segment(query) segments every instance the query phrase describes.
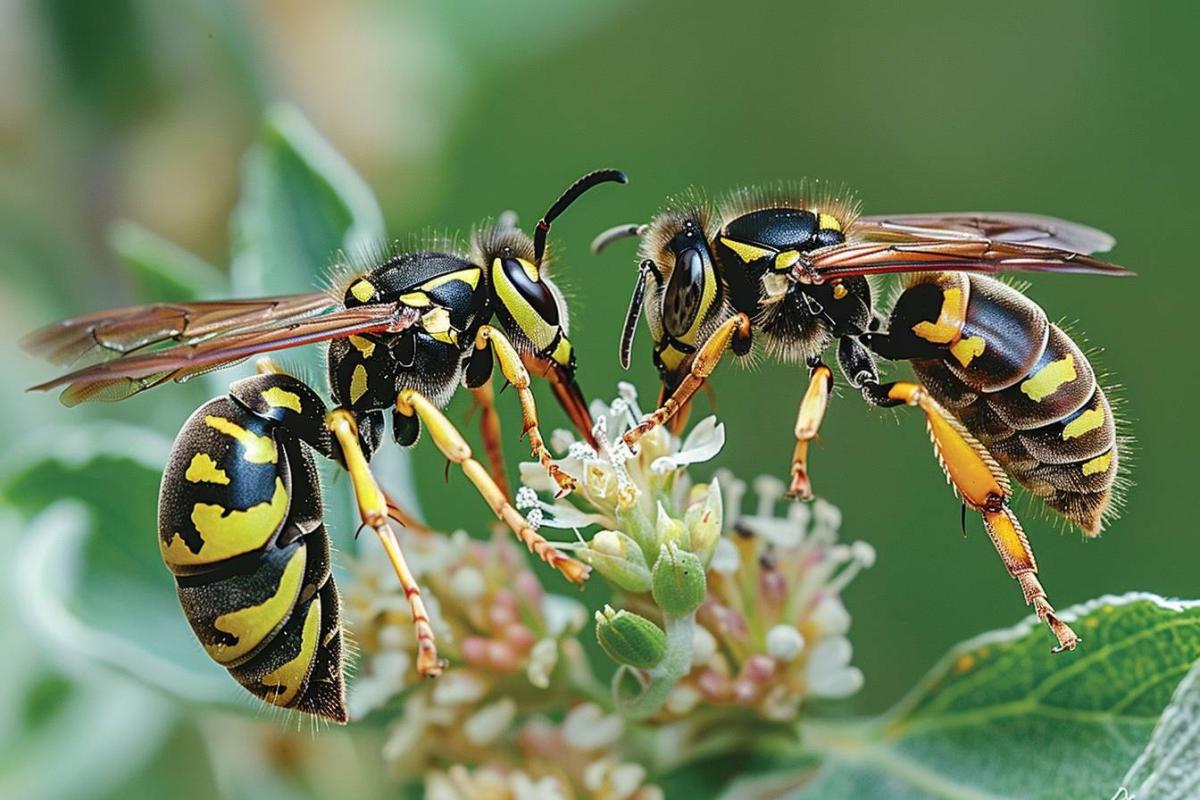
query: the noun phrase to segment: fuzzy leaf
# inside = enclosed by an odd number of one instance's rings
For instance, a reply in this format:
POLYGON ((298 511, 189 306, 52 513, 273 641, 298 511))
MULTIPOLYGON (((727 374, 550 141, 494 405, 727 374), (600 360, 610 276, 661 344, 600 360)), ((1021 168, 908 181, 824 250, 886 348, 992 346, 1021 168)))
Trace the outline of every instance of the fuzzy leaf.
POLYGON ((17 556, 22 566, 18 573, 28 588, 22 593, 23 609, 31 627, 53 644, 54 652, 66 652, 87 663, 100 663, 177 696, 199 701, 249 705, 239 701, 237 687, 205 654, 194 638, 178 604, 171 576, 161 561, 156 543, 157 490, 169 443, 149 430, 107 422, 102 425, 63 428, 45 453, 25 460, 16 455, 0 484, 0 501, 32 518, 17 556))
POLYGON ((289 106, 277 106, 266 113, 259 142, 246 155, 242 176, 242 193, 232 221, 235 244, 231 272, 235 292, 245 296, 311 291, 323 285, 327 271, 342 251, 354 258, 378 248, 385 236, 382 215, 370 189, 336 151, 320 136, 297 110, 289 106))
POLYGON ((228 292, 228 279, 221 271, 175 244, 133 222, 123 221, 114 225, 109 234, 110 245, 127 264, 138 287, 139 294, 146 302, 177 301, 188 301, 213 298, 228 292))
MULTIPOLYGON (((1156 764, 1181 757, 1172 750, 1188 750, 1187 764, 1197 757, 1196 680, 1180 683, 1200 654, 1200 602, 1172 602, 1149 594, 1135 593, 1119 597, 1107 596, 1064 612, 1084 641, 1076 652, 1051 655, 1044 627, 1031 618, 1011 629, 985 634, 955 647, 900 704, 880 721, 856 726, 809 725, 807 745, 825 755, 825 764, 815 772, 795 773, 791 793, 770 795, 801 798, 838 796, 994 798, 1111 798, 1123 787, 1136 796, 1161 796, 1156 792, 1140 795, 1127 782, 1131 777, 1145 782, 1156 764), (1150 736, 1162 716, 1166 732, 1150 736), (1136 761, 1146 769, 1127 776, 1136 761)), ((777 792, 785 776, 777 774, 735 784, 738 796, 757 797, 756 784, 777 792)))

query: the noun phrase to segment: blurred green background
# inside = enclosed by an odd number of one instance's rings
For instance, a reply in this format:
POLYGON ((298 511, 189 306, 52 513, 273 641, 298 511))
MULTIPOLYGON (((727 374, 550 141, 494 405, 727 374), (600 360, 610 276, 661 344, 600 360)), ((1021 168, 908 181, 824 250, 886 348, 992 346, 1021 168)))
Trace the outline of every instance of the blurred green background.
MULTIPOLYGON (((172 386, 114 407, 67 410, 21 389, 52 371, 15 350, 17 336, 50 320, 139 298, 108 242, 115 222, 130 219, 224 269, 230 249, 229 214, 238 194, 240 158, 255 137, 263 108, 276 99, 291 100, 367 181, 380 200, 391 236, 458 229, 512 207, 528 226, 567 183, 587 169, 615 165, 631 175, 630 186, 597 190, 555 226, 559 280, 570 297, 581 382, 589 396, 611 397, 617 380, 632 379, 648 397, 656 390, 643 330, 629 376, 617 367, 616 340, 635 272, 632 247, 592 257, 586 244, 604 226, 649 218, 668 195, 694 185, 715 194, 753 183, 812 176, 855 187, 868 213, 992 209, 1049 213, 1095 225, 1117 236, 1114 259, 1140 273, 1134 280, 1038 276, 1028 294, 1086 338, 1119 390, 1134 445, 1127 511, 1099 541, 1085 542, 1025 504, 1020 505, 1050 598, 1059 606, 1133 589, 1196 598, 1200 549, 1191 502, 1200 443, 1193 355, 1197 167, 1196 18, 1189 4, 1019 3, 998 7, 929 2, 872 6, 703 2, 573 4, 516 0, 482 9, 472 2, 270 2, 114 0, 105 4, 9 1, 0 7, 0 366, 0 447, 26 453, 79 419, 137 420, 172 436, 184 418, 158 395, 197 390, 172 386)), ((879 562, 847 591, 856 661, 868 678, 849 710, 868 714, 885 709, 954 642, 1022 617, 1020 598, 975 519, 961 536, 956 505, 933 459, 918 414, 873 411, 846 393, 830 409, 813 462, 815 489, 844 511, 843 536, 872 542, 879 562)), ((135 796, 185 779, 201 797, 247 759, 227 742, 252 736, 257 724, 202 712, 180 727, 168 699, 122 679, 100 677, 29 630, 28 590, 6 569, 0 589, 1 684, 0 787, 44 790, 46 796, 135 796), (105 681, 98 713, 118 707, 138 724, 88 736, 130 736, 127 748, 109 744, 133 766, 79 782, 31 778, 38 746, 26 729, 71 681, 105 681), (135 730, 156 725, 170 752, 198 752, 205 731, 229 726, 204 758, 174 760, 139 751, 135 730)), ((807 378, 800 370, 764 363, 751 372, 725 366, 714 383, 729 441, 720 463, 742 476, 787 473, 795 408, 807 378)), ((441 456, 424 446, 413 455, 422 507, 437 527, 482 527, 489 516, 456 476, 445 485, 441 456)), ((4 511, 0 545, 15 550, 29 534, 17 512, 4 511)), ((146 547, 153 548, 153 506, 141 513, 146 547)), ((514 465, 527 451, 511 434, 506 452, 514 465)), ((549 428, 565 422, 542 390, 549 428)), ((508 433, 518 430, 512 403, 501 403, 508 433)), ((470 401, 458 397, 450 412, 462 420, 470 401)))

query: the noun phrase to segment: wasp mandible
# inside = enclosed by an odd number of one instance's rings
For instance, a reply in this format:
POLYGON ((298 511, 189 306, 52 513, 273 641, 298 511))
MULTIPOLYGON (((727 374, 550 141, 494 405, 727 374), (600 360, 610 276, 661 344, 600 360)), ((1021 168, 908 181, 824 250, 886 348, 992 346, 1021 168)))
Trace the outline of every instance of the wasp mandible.
POLYGON ((865 216, 847 195, 800 190, 741 191, 717 209, 695 198, 670 206, 647 224, 622 225, 603 232, 592 245, 595 252, 624 237, 640 238, 639 274, 621 338, 620 360, 627 368, 639 316, 644 314, 653 340, 653 359, 663 383, 659 407, 624 437, 631 449, 654 426, 680 422, 689 402, 727 351, 746 357, 757 333, 767 354, 785 362, 805 364, 811 378, 797 415, 790 490, 795 497, 811 500, 807 449, 819 430, 834 380, 823 354, 836 341, 836 359, 846 382, 873 406, 915 406, 924 412, 937 459, 965 507, 980 513, 1005 566, 1057 639, 1056 651, 1075 649, 1079 637, 1055 614, 1038 579, 1033 552, 1009 502, 1013 494, 1008 475, 1089 536, 1098 535, 1117 501, 1119 446, 1112 410, 1088 360, 1075 342, 1023 293, 991 275, 1010 271, 1059 272, 1123 276, 1132 273, 1091 256, 1115 245, 1109 234, 1078 224, 1039 215, 1015 213, 960 213, 865 216), (878 312, 869 276, 903 274, 904 289, 886 315, 878 312), (909 361, 918 381, 881 382, 876 358, 909 361))
POLYGON ((264 353, 328 341, 327 365, 332 411, 314 389, 265 360, 258 375, 238 381, 189 417, 175 441, 160 489, 158 524, 160 552, 176 581, 181 606, 205 651, 247 689, 269 703, 346 722, 339 599, 330 570, 330 552, 313 452, 339 463, 350 476, 362 522, 379 536, 410 604, 418 641, 417 670, 430 677, 443 670, 420 591, 388 521, 405 517, 372 477, 368 461, 383 441, 386 411, 391 411, 393 439, 402 447, 415 444, 421 425, 449 461, 457 463, 494 512, 530 550, 576 584, 585 581, 589 569, 540 536, 508 502, 490 382, 494 361, 518 395, 532 453, 566 493, 573 480, 552 464, 540 434, 529 374, 543 375, 580 434, 591 439, 591 421, 578 384, 565 302, 546 272, 546 240, 552 222, 586 191, 604 182, 626 182, 618 170, 600 170, 581 177, 548 209, 530 238, 510 219, 476 233, 469 252, 400 251, 367 270, 351 273, 334 291, 226 302, 162 303, 94 313, 46 327, 23 340, 27 351, 76 369, 33 389, 63 388, 63 403, 120 400, 173 380, 178 381, 264 353), (471 389, 480 405, 491 472, 479 463, 465 440, 440 410, 462 384, 471 389))

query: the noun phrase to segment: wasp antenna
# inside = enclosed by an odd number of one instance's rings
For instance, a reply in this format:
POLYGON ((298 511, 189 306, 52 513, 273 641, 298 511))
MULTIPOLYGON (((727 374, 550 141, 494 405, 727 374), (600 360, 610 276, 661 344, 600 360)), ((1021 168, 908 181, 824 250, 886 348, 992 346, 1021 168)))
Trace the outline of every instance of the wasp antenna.
POLYGON ((551 206, 537 224, 534 236, 535 263, 540 265, 544 254, 546 238, 552 222, 586 191, 604 182, 616 182, 624 184, 629 181, 623 172, 613 169, 595 170, 585 175, 573 183, 551 206))
POLYGON ((639 266, 639 274, 627 312, 620 342, 619 359, 623 369, 630 369, 632 345, 643 304, 648 279, 652 274, 657 281, 661 280, 661 274, 653 260, 645 259, 639 266))
POLYGON ((598 255, 611 244, 622 239, 628 238, 643 237, 650 227, 645 224, 624 224, 609 228, 596 236, 591 245, 592 253, 598 255))

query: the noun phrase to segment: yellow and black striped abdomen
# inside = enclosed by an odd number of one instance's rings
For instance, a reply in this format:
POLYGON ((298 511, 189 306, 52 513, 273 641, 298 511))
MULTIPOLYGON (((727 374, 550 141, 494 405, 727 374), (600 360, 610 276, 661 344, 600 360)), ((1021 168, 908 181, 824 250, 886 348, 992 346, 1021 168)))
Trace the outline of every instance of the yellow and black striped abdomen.
MULTIPOLYGON (((319 481, 311 453, 279 423, 253 413, 229 396, 206 403, 187 421, 177 438, 163 478, 159 508, 159 541, 165 563, 175 576, 180 603, 203 649, 248 690, 270 703, 345 721, 338 595, 330 571, 329 543, 323 524, 319 481)), ((284 382, 287 376, 265 375, 238 384, 240 391, 284 382)))
POLYGON ((941 273, 917 277, 913 287, 935 285, 942 293, 942 311, 935 322, 913 328, 916 336, 944 347, 942 358, 913 360, 914 371, 938 401, 953 412, 1021 485, 1089 534, 1100 533, 1118 472, 1118 444, 1111 407, 1088 359, 1073 340, 1057 326, 1047 320, 1043 310, 1011 286, 989 277, 956 273, 941 273))

